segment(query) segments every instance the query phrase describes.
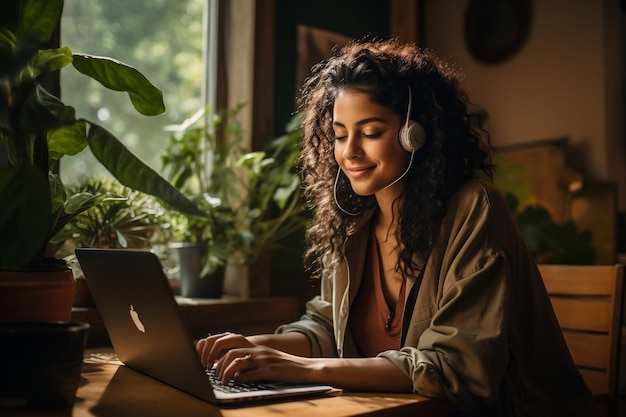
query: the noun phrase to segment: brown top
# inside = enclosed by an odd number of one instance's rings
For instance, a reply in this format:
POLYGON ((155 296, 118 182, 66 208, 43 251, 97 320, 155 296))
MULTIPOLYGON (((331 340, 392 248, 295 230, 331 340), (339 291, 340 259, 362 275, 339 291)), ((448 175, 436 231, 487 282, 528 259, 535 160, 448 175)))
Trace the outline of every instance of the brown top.
POLYGON ((401 327, 404 304, 405 282, 402 282, 399 298, 395 306, 390 307, 385 299, 381 281, 385 276, 381 269, 380 256, 376 238, 372 228, 369 241, 368 250, 370 258, 366 263, 362 284, 351 307, 349 318, 349 326, 361 355, 365 357, 373 357, 386 350, 396 350, 400 348, 401 327))

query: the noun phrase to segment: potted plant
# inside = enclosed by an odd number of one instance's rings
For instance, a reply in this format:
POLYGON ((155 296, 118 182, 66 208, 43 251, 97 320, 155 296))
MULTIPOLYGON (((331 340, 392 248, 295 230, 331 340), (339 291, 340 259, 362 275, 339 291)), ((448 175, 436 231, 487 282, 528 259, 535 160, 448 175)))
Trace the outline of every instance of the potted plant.
POLYGON ((80 266, 73 252, 78 247, 125 248, 152 248, 152 243, 161 232, 160 219, 166 209, 152 196, 124 186, 113 178, 101 177, 85 178, 77 183, 68 185, 69 194, 87 193, 104 197, 90 208, 71 218, 62 230, 49 241, 54 249, 55 258, 63 258, 71 268, 76 282, 73 305, 81 307, 91 307, 95 305, 80 266))
POLYGON ((524 176, 524 165, 509 162, 506 158, 501 157, 496 161, 499 168, 498 174, 494 179, 494 183, 504 196, 508 207, 522 235, 538 263, 561 264, 594 264, 596 253, 592 243, 592 234, 590 230, 580 228, 573 219, 558 222, 547 208, 537 201, 532 185, 524 176))
POLYGON ((188 297, 198 297, 219 298, 221 294, 225 262, 231 249, 231 233, 235 229, 232 222, 231 208, 220 198, 213 194, 215 188, 212 182, 211 166, 214 171, 227 156, 239 153, 240 129, 235 117, 241 106, 226 114, 221 112, 210 117, 208 107, 202 108, 179 125, 174 125, 166 128, 171 132, 168 145, 161 155, 162 171, 168 180, 193 202, 205 215, 201 217, 172 208, 161 218, 163 234, 168 246, 173 250, 179 278, 181 294, 188 297), (223 142, 217 140, 218 133, 226 135, 223 142))
POLYGON ((65 257, 71 255, 76 247, 131 248, 151 248, 151 240, 154 234, 159 232, 159 218, 164 214, 165 209, 154 197, 123 185, 113 178, 101 177, 91 177, 67 186, 70 195, 85 193, 104 197, 90 208, 69 219, 64 228, 52 238, 50 242, 55 248, 56 257, 65 257))
POLYGON ((295 115, 287 125, 285 134, 271 140, 263 151, 246 152, 237 159, 237 166, 241 168, 239 179, 241 185, 240 202, 235 213, 235 221, 238 227, 239 242, 235 245, 240 255, 240 261, 244 264, 251 264, 257 261, 265 254, 282 246, 283 239, 294 233, 305 230, 309 218, 304 201, 299 194, 301 181, 297 168, 299 151, 300 130, 301 118, 295 115))
POLYGON ((286 239, 304 231, 308 223, 309 216, 304 199, 300 196, 300 187, 301 181, 297 165, 299 149, 301 117, 297 115, 287 124, 285 134, 270 140, 263 150, 239 153, 235 152, 217 161, 212 172, 213 192, 230 205, 235 229, 231 235, 231 252, 228 263, 233 271, 226 274, 225 293, 247 297, 269 295, 270 291, 268 274, 270 269, 271 254, 279 249, 293 250, 292 242, 286 243, 286 239), (255 270, 255 280, 250 280, 250 273, 255 270))
POLYGON ((65 261, 55 258, 50 241, 72 218, 101 201, 105 196, 86 192, 71 194, 55 171, 62 156, 76 154, 88 146, 99 161, 125 186, 156 196, 166 203, 183 211, 202 215, 195 205, 165 179, 140 160, 113 135, 93 122, 77 117, 74 110, 48 91, 46 81, 57 71, 70 65, 81 73, 98 81, 108 89, 127 92, 135 109, 143 115, 156 115, 165 111, 161 91, 153 85, 136 69, 111 58, 74 53, 67 47, 47 49, 52 35, 59 23, 63 8, 63 0, 25 0, 18 2, 3 2, 0 6, 2 26, 0 30, 0 140, 5 161, 0 161, 0 269, 7 284, 3 284, 0 316, 5 319, 15 313, 21 318, 40 318, 43 313, 25 312, 48 301, 53 305, 51 318, 64 319, 70 317, 74 281, 65 261), (62 284, 28 301, 20 302, 6 289, 18 287, 28 280, 39 280, 43 274, 45 281, 60 274, 62 284), (66 301, 62 307, 55 307, 57 297, 66 301), (27 278, 27 272, 37 272, 37 278, 27 278))
POLYGON ((171 208, 160 220, 162 226, 161 243, 165 240, 168 251, 172 258, 169 263, 175 265, 170 270, 170 274, 178 278, 180 294, 185 297, 214 298, 220 298, 222 293, 224 266, 228 251, 229 243, 225 235, 228 228, 224 225, 228 218, 222 214, 224 209, 221 205, 221 201, 206 193, 201 193, 191 198, 204 213, 204 217, 194 216, 171 208))
MULTIPOLYGON (((242 146, 242 129, 237 117, 244 105, 240 104, 233 109, 217 111, 210 117, 208 108, 202 109, 179 126, 173 126, 169 146, 162 154, 163 170, 172 183, 204 209, 208 216, 202 219, 170 209, 165 228, 171 231, 176 240, 186 242, 203 242, 208 253, 208 269, 213 270, 216 266, 225 264, 247 266, 266 258, 266 254, 277 248, 285 237, 305 229, 308 219, 304 202, 299 193, 300 179, 296 165, 299 152, 300 118, 296 116, 289 123, 285 134, 270 141, 264 151, 250 151, 242 146)), ((229 286, 240 288, 246 284, 238 283, 229 286)), ((242 277, 245 273, 238 271, 235 275, 242 277)))
POLYGON ((571 219, 559 224, 553 218, 550 212, 544 207, 538 204, 526 206, 520 209, 517 197, 512 193, 505 193, 507 203, 517 225, 538 263, 547 264, 559 264, 582 265, 595 264, 595 250, 592 245, 592 233, 588 229, 580 230, 577 224, 571 219))

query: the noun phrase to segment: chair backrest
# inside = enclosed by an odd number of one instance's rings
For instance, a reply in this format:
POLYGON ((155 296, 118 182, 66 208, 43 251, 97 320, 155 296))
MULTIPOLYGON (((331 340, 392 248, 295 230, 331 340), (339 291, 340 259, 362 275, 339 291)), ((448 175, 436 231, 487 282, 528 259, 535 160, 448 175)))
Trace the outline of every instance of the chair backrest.
POLYGON ((623 265, 558 265, 540 264, 539 268, 570 352, 586 383, 595 396, 616 396, 618 369, 618 354, 621 325, 621 311, 623 303, 623 265))

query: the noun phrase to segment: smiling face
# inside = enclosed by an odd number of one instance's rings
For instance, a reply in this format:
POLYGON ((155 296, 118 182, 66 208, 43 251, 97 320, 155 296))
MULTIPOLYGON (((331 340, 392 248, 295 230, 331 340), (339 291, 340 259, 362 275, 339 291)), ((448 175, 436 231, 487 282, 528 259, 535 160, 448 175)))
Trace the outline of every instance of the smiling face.
POLYGON ((403 185, 404 180, 399 181, 390 187, 386 188, 402 175, 407 168, 411 154, 402 148, 398 139, 399 130, 403 122, 400 117, 389 109, 373 102, 367 93, 341 90, 335 100, 333 111, 333 127, 335 135, 334 156, 340 167, 349 180, 355 193, 362 196, 376 195, 378 200, 384 195, 388 195, 392 198, 397 196, 403 185))

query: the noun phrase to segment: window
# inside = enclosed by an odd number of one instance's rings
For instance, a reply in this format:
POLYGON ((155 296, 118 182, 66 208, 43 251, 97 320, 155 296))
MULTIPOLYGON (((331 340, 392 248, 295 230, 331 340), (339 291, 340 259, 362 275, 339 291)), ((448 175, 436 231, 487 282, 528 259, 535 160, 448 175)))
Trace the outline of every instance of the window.
MULTIPOLYGON (((90 104, 75 109, 78 117, 84 117, 97 123, 114 134, 134 152, 156 170, 160 169, 160 154, 167 144, 169 133, 164 130, 165 126, 180 123, 200 108, 205 99, 203 93, 205 68, 203 54, 204 44, 203 7, 212 0, 66 0, 61 26, 60 45, 70 47, 75 54, 81 52, 112 57, 136 68, 163 92, 167 112, 159 116, 150 117, 137 114, 125 93, 109 91, 71 68, 61 71, 61 95, 65 104, 86 103, 90 104)), ((64 182, 77 182, 82 176, 109 175, 99 164, 95 163, 93 155, 87 149, 77 156, 67 157, 62 160, 61 172, 64 182)))

